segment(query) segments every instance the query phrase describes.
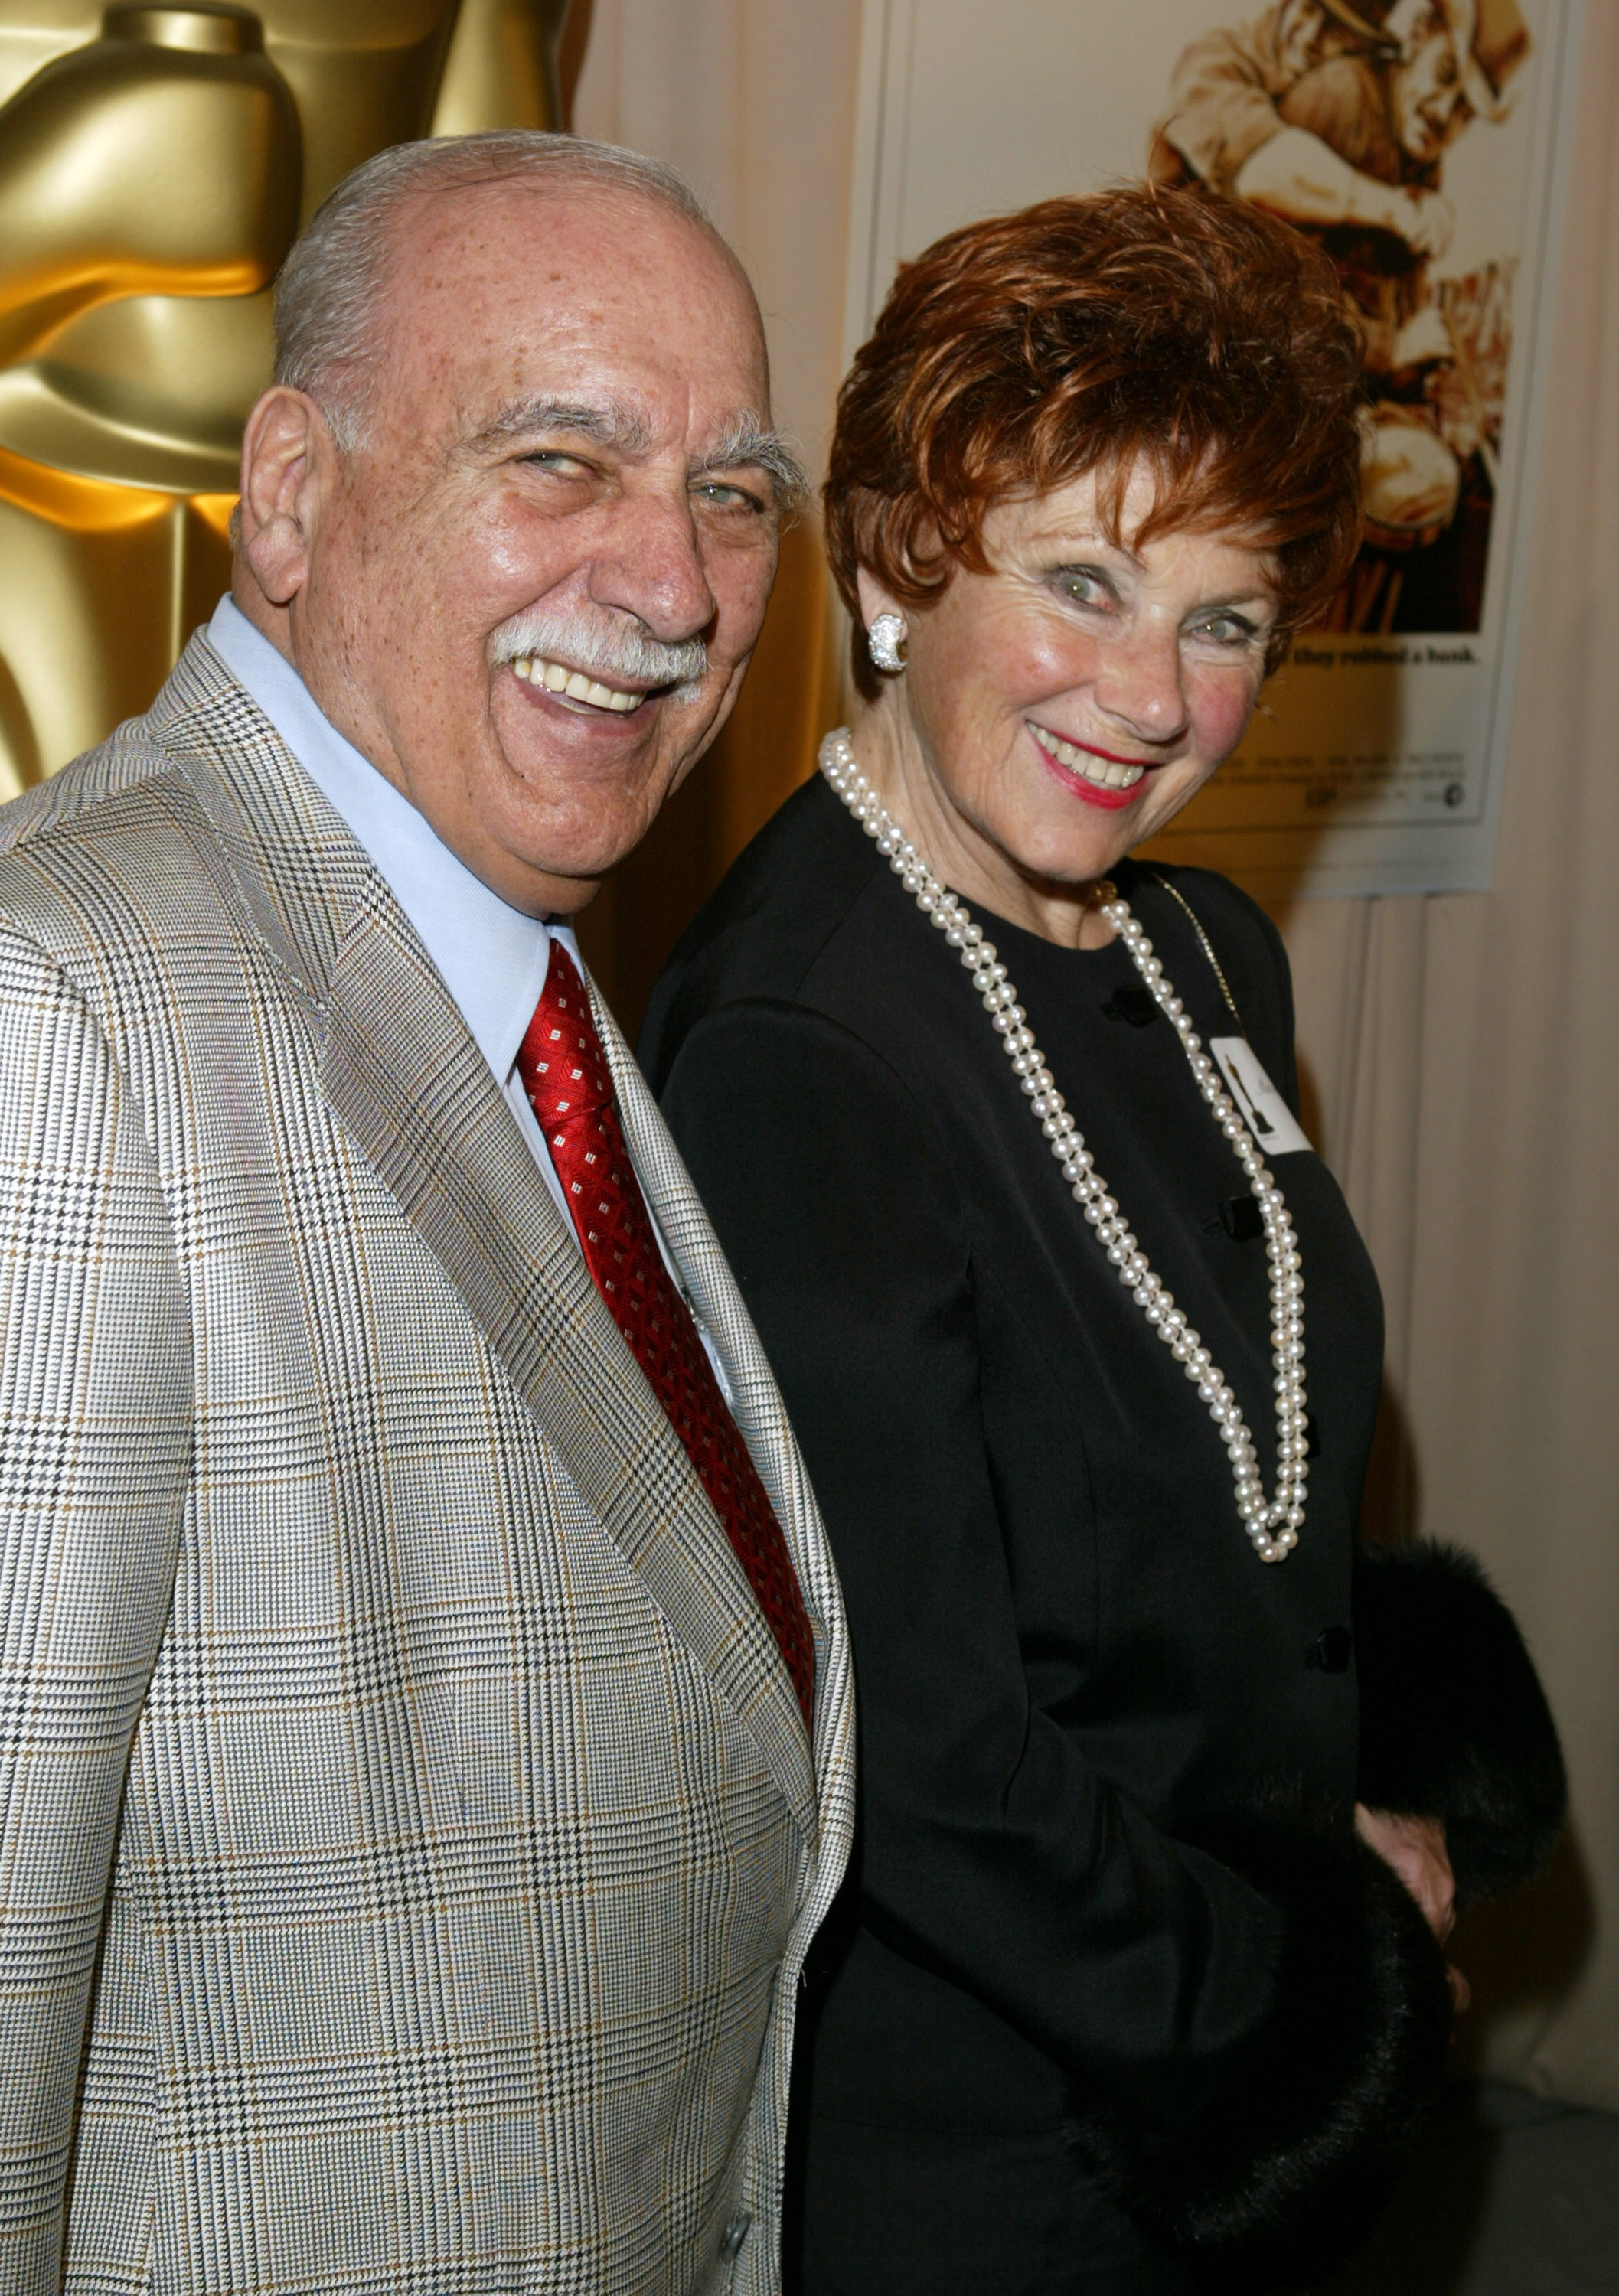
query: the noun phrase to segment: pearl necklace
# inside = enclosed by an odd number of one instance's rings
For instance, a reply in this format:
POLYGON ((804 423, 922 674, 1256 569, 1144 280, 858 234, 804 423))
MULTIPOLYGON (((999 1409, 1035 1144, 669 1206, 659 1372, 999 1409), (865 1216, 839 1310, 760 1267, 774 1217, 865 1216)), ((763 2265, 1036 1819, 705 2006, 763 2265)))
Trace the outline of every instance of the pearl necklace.
POLYGON ((858 767, 845 728, 826 736, 818 753, 821 772, 971 975, 1034 1117, 1100 1246, 1148 1323, 1183 1368, 1221 1435, 1231 1466, 1239 1517, 1259 1558, 1268 1563, 1286 1561, 1304 1520, 1307 1431, 1301 1260, 1285 1201, 1143 930, 1111 882, 1102 881, 1100 914, 1123 941, 1140 978, 1179 1037, 1203 1098, 1247 1177, 1261 1213, 1270 1271, 1278 1467, 1275 1496, 1266 1501, 1252 1438, 1231 1388, 1143 1253, 1101 1176, 1038 1047, 1005 965, 957 895, 941 886, 858 767))

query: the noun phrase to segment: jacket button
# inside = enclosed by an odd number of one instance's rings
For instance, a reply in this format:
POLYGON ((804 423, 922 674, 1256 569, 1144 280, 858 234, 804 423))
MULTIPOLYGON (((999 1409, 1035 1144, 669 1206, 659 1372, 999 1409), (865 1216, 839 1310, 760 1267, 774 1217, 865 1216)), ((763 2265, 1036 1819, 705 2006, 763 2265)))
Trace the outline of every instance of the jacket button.
POLYGON ((1257 1199, 1250 1193, 1223 1200, 1220 1207, 1220 1222, 1229 1236, 1235 1242, 1256 1240, 1263 1234, 1263 1223, 1257 1199))
POLYGON ((1341 1624, 1325 1628, 1306 1652, 1306 1665, 1329 1674, 1342 1674, 1348 1670, 1352 1647, 1352 1634, 1349 1628, 1341 1624))
POLYGON ((1159 1006, 1151 991, 1143 987, 1122 987, 1099 1007, 1105 1018, 1112 1022, 1126 1022, 1137 1028, 1145 1027, 1159 1018, 1159 1006))
POLYGON ((737 2210, 727 2222, 720 2241, 720 2258, 726 2261, 732 2261, 740 2252, 751 2226, 751 2213, 745 2210, 737 2210))

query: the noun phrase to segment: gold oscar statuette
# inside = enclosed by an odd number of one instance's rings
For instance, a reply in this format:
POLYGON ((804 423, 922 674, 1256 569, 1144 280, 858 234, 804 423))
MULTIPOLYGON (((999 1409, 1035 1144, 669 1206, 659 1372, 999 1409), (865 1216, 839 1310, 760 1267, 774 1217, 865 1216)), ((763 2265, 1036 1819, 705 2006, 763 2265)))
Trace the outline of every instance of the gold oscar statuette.
POLYGON ((375 151, 412 137, 513 126, 560 126, 555 62, 570 0, 262 0, 260 5, 86 5, 86 0, 0 0, 0 800, 47 775, 150 702, 185 640, 226 586, 240 435, 245 414, 270 378, 269 283, 298 229, 337 181, 375 151))

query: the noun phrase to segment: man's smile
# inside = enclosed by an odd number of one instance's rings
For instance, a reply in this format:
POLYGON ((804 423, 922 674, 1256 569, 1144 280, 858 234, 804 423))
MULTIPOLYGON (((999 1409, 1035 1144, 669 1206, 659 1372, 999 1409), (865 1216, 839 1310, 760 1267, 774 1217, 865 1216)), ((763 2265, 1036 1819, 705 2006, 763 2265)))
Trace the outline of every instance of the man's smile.
POLYGON ((602 710, 618 714, 632 713, 647 697, 646 691, 629 690, 610 685, 567 665, 537 656, 520 656, 510 664, 517 677, 553 696, 564 704, 582 705, 585 710, 602 710))

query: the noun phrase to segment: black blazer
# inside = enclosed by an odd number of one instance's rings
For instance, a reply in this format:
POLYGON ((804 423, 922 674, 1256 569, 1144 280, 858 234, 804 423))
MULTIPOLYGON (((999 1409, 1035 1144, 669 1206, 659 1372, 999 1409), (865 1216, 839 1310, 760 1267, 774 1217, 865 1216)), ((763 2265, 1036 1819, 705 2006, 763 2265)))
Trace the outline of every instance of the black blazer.
MULTIPOLYGON (((1224 1447, 1191 1386, 1122 1286, 1072 1201, 961 965, 818 776, 768 824, 684 939, 652 1000, 641 1054, 760 1330, 808 1460, 845 1588, 856 1659, 863 1762, 860 1904, 817 2015, 810 2112, 868 2126, 1072 2133, 1159 2232, 1196 2251, 1285 2259, 1305 2218, 1310 2275, 1359 2213, 1437 2073, 1446 2021, 1440 1958, 1397 1883, 1352 1838, 1360 1722, 1351 1643, 1352 1535, 1379 1396, 1383 1331, 1376 1280, 1335 1182, 1310 1152, 1276 1160, 1304 1267, 1308 1391, 1316 1445, 1302 1544, 1284 1565, 1261 1564, 1239 1526, 1224 1447)), ((982 914, 1103 1176, 1239 1398, 1270 1487, 1274 1435, 1266 1254, 1244 1216, 1245 1179, 1122 946, 1071 953, 982 914)), ((1280 939, 1260 909, 1222 878, 1171 872, 1212 944, 1251 1046, 1296 1109, 1291 991, 1280 939)), ((1191 922, 1154 875, 1127 865, 1118 878, 1205 1039, 1239 1032, 1191 922)))

